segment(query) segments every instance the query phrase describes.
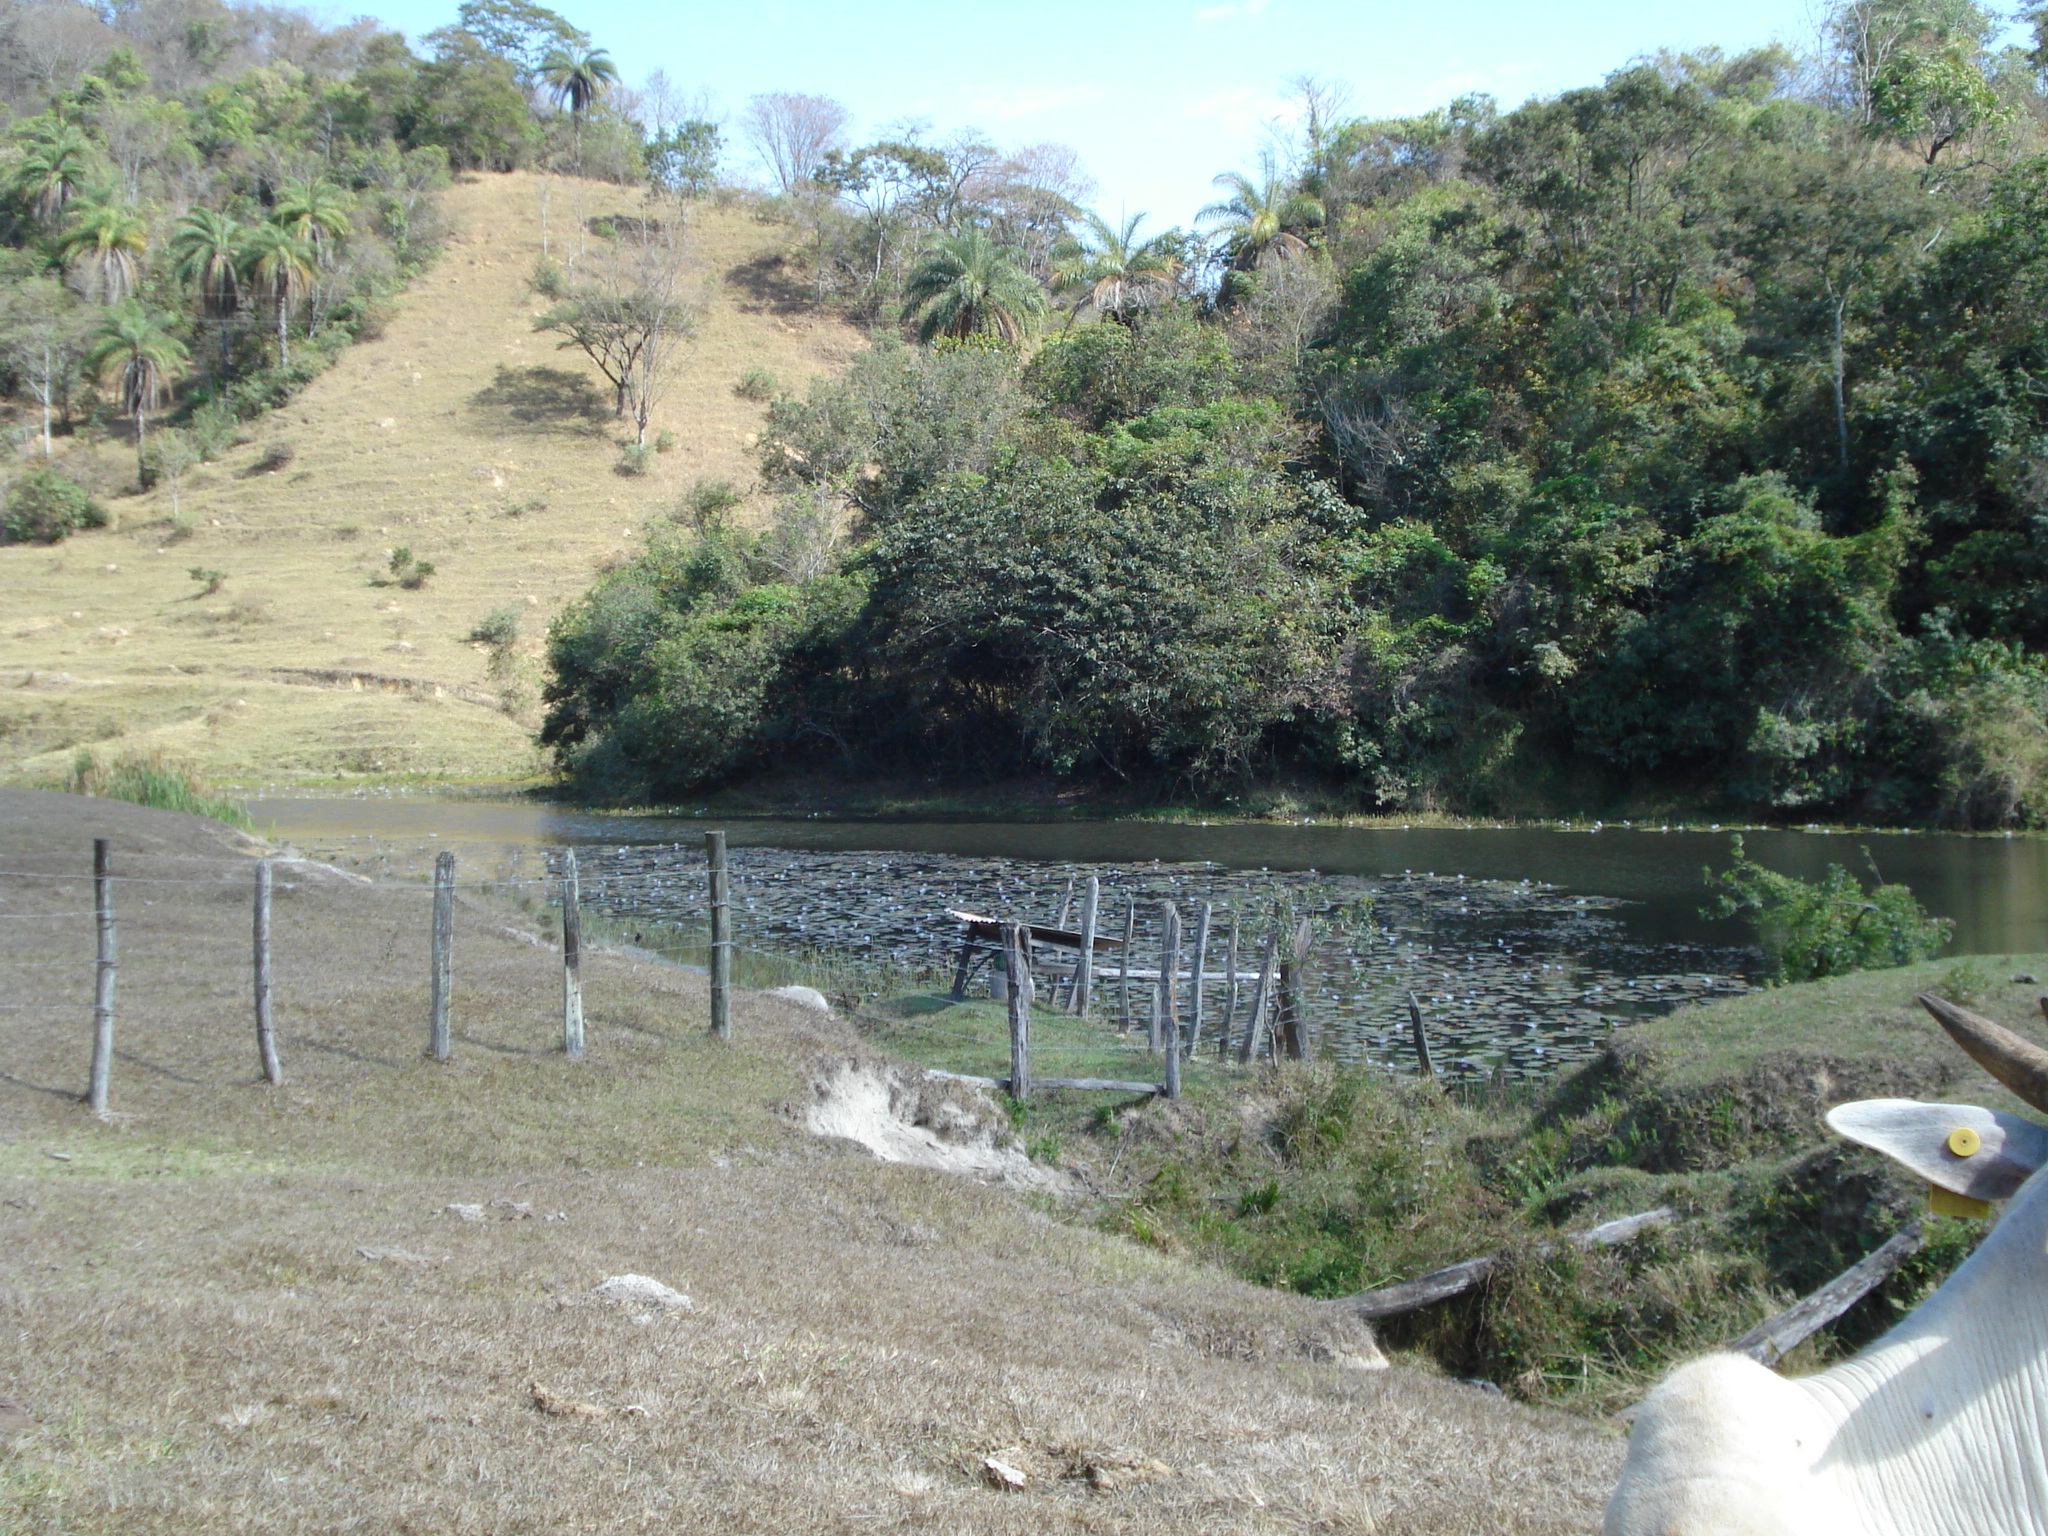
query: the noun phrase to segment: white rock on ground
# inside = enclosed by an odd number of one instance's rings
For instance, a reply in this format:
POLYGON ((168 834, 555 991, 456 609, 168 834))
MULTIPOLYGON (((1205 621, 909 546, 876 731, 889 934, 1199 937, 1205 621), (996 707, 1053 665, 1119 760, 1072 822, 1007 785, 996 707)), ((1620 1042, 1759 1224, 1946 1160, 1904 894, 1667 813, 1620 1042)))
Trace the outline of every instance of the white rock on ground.
POLYGON ((1079 1188, 1069 1174, 1034 1162, 1009 1137, 1006 1118, 977 1086, 954 1079, 930 1077, 918 1069, 845 1058, 824 1066, 813 1079, 813 1096, 804 1113, 805 1124, 814 1134, 854 1141, 880 1160, 910 1164, 1055 1193, 1077 1193, 1079 1188))
POLYGON ((667 1310, 689 1310, 693 1306, 689 1297, 658 1281, 642 1275, 624 1274, 609 1277, 593 1288, 589 1294, 599 1300, 655 1307, 667 1310))
POLYGON ((768 990, 767 995, 785 1000, 805 1008, 829 1015, 832 1011, 830 1001, 817 989, 801 985, 789 985, 768 990))

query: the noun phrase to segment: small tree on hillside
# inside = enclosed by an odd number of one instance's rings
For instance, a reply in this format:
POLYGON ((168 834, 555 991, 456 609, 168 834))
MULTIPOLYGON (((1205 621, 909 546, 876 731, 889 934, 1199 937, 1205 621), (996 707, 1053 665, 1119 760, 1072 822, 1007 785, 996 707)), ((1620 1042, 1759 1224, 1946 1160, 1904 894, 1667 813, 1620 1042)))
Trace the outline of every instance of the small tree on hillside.
POLYGON ((637 233, 614 240, 559 287, 560 300, 534 322, 535 329, 562 336, 561 347, 581 350, 614 387, 615 417, 634 421, 637 447, 645 444, 649 418, 667 382, 678 349, 695 331, 694 307, 682 297, 682 254, 669 235, 642 224, 637 233))
POLYGON ((86 361, 90 370, 101 378, 113 372, 124 411, 132 417, 136 431, 138 479, 146 478, 146 413, 158 406, 171 378, 185 365, 188 350, 170 330, 167 318, 130 299, 110 310, 96 333, 86 361))

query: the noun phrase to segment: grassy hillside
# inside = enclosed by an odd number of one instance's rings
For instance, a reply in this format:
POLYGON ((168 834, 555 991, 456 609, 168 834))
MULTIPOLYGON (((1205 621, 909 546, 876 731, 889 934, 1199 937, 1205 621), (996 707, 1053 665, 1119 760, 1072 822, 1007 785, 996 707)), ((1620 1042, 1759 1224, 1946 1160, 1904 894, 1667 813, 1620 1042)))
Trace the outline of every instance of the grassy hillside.
POLYGON ((0 1529, 80 1532, 589 1531, 1345 1533, 1590 1532, 1621 1455, 1613 1429, 1523 1408, 1457 1383, 1371 1364, 1353 1323, 1086 1225, 1090 1204, 875 1160, 849 1142, 809 1135, 798 1117, 824 1074, 874 1055, 841 1024, 756 993, 737 997, 730 1045, 707 1039, 701 978, 620 954, 587 958, 588 1058, 572 1066, 555 1050, 558 961, 528 916, 484 889, 459 893, 452 1061, 423 1060, 425 893, 294 862, 279 865, 274 940, 283 1088, 260 1082, 248 1019, 248 841, 212 822, 113 802, 0 789, 0 915, 7 917, 11 1015, 0 1062, 0 1220, 10 1321, 0 1349, 0 1529), (113 840, 122 946, 111 1120, 98 1123, 82 1107, 92 934, 78 919, 93 835, 113 840), (691 1296, 689 1311, 606 1306, 590 1289, 618 1274, 648 1275, 691 1296), (1031 1475, 1017 1493, 989 1486, 990 1454, 1031 1475))
MULTIPOLYGON (((444 258, 400 300, 381 338, 360 344, 224 461, 196 468, 173 498, 169 488, 110 499, 117 526, 50 547, 0 547, 0 584, 10 595, 0 626, 0 780, 31 782, 59 773, 81 743, 109 752, 159 747, 230 783, 259 784, 350 775, 507 778, 535 769, 528 726, 501 705, 535 696, 537 645, 551 616, 700 477, 753 484, 750 445, 764 408, 733 393, 742 372, 763 367, 787 386, 839 365, 860 341, 848 328, 812 313, 773 280, 782 232, 742 210, 699 205, 690 234, 703 318, 653 426, 677 439, 642 478, 616 474, 620 433, 595 370, 530 327, 542 306, 525 286, 542 246, 542 199, 555 255, 576 242, 578 221, 631 210, 634 195, 614 186, 517 173, 467 178, 446 193, 454 230, 444 258), (489 612, 509 607, 522 617, 513 673, 493 675, 489 649, 466 638, 489 612), (418 591, 374 585, 396 546, 434 563, 437 573, 418 591), (186 574, 193 568, 227 573, 211 596, 186 574)), ((112 441, 73 447, 69 468, 105 483, 132 473, 132 449, 112 441)))

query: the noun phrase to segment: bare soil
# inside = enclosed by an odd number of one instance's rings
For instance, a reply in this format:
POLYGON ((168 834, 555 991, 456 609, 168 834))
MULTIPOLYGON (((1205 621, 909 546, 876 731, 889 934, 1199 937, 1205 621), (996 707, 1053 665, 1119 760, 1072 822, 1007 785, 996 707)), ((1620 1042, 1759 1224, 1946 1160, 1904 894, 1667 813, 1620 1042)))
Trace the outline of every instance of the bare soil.
POLYGON ((841 1022, 760 994, 737 999, 730 1045, 707 1039, 702 980, 676 968, 600 953, 587 962, 590 1059, 572 1065, 555 1049, 559 962, 534 922, 489 888, 461 892, 456 929, 454 1060, 424 1060, 427 909, 423 891, 298 864, 278 869, 277 1005, 288 1082, 273 1090, 258 1079, 248 1000, 250 842, 212 822, 103 801, 0 790, 0 957, 9 1008, 0 1069, 0 1394, 29 1418, 0 1457, 0 1527, 17 1532, 607 1531, 1590 1532, 1621 1456, 1619 1431, 1517 1406, 1458 1383, 1373 1365, 1371 1341, 1307 1300, 1262 1291, 1089 1226, 1087 1204, 877 1158, 801 1123, 821 1067, 874 1056, 841 1022), (113 1118, 100 1124, 82 1108, 93 944, 88 873, 92 836, 113 841, 120 946, 113 1118), (691 1297, 687 1310, 605 1301, 591 1289, 617 1275, 644 1275, 691 1297))

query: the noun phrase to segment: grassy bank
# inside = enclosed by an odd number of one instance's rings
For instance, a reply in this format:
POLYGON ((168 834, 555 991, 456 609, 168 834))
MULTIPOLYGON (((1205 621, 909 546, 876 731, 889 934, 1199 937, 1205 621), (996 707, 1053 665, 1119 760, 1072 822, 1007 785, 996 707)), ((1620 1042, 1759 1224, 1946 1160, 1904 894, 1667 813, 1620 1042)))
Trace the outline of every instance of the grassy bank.
MULTIPOLYGON (((1820 1119, 1827 1106, 1856 1097, 1898 1095, 2019 1107, 1947 1042, 1911 998, 1930 989, 2025 1028, 2040 988, 2012 977, 2048 974, 2048 955, 1936 962, 1755 993, 1688 1009, 1616 1034, 1602 1059, 1544 1089, 1458 1089, 1328 1066, 1194 1076, 1180 1104, 1034 1103, 1025 1122, 1039 1147, 1077 1167, 1115 1171, 1128 1197, 1102 1218, 1109 1228, 1171 1253, 1200 1257, 1263 1284, 1328 1298, 1374 1288, 1485 1252, 1510 1258, 1487 1290, 1383 1326, 1382 1341, 1452 1375, 1485 1377, 1524 1399, 1607 1413, 1625 1405, 1674 1362, 1729 1340, 1869 1252, 1924 1207, 1925 1191, 1883 1159, 1833 1138, 1820 1119), (1673 1206, 1680 1221, 1619 1250, 1538 1252, 1562 1233, 1656 1206, 1673 1206)), ((1980 1224, 1940 1220, 1924 1253, 1786 1363, 1797 1372, 1854 1350, 1911 1308, 1976 1244, 1980 1224)), ((953 1011, 919 1015, 949 1028, 953 1011)))
POLYGON ((249 1024, 249 842, 216 823, 105 799, 0 790, 0 944, 14 1006, 0 1070, 0 1225, 11 1324, 0 1341, 0 1425, 14 1440, 0 1469, 0 1529, 92 1533, 493 1530, 619 1532, 895 1529, 1029 1534, 1067 1525, 1118 1536, 1177 1532, 1586 1533, 1620 1461, 1614 1434, 1406 1372, 1359 1369, 1361 1339, 1303 1299, 1272 1293, 1092 1224, 1094 1208, 895 1164, 806 1131, 802 1114, 824 1065, 877 1057, 846 1023, 742 992, 729 1045, 706 1038, 704 982, 690 971, 599 948, 584 960, 589 1056, 573 1065, 559 1054, 559 964, 543 925, 496 890, 464 887, 456 901, 453 1060, 424 1060, 427 901, 420 887, 281 862, 272 930, 284 1087, 261 1083, 249 1024), (90 838, 113 839, 121 939, 112 1117, 96 1122, 82 1109, 91 983, 90 838), (603 1304, 590 1288, 616 1274, 648 1275, 690 1295, 691 1307, 665 1312, 603 1304), (984 1457, 1029 1470, 1022 1492, 990 1487, 984 1457))

